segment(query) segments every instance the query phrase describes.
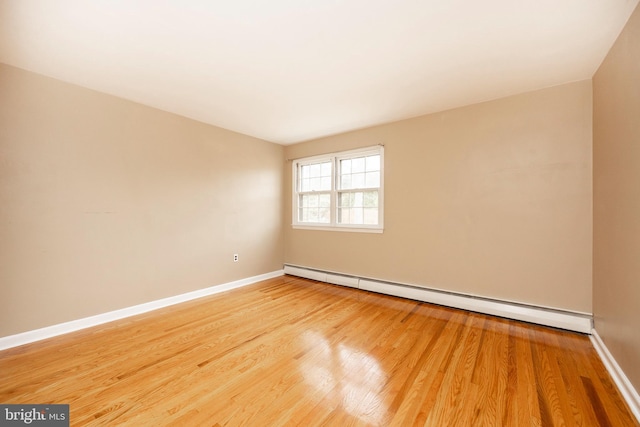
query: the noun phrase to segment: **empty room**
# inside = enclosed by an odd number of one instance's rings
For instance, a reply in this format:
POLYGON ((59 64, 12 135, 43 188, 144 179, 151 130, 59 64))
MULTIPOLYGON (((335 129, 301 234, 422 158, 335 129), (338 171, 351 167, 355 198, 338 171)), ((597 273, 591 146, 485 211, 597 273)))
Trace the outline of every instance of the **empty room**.
POLYGON ((241 1, 0 0, 0 425, 253 426, 640 426, 640 42, 639 0, 445 1, 241 1))

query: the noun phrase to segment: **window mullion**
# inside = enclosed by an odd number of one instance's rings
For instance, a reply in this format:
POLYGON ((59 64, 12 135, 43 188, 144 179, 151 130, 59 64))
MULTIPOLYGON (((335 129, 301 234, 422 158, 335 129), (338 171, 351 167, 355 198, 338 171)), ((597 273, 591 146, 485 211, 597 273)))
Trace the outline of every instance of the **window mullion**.
POLYGON ((332 181, 331 212, 331 225, 336 227, 337 221, 337 217, 338 193, 337 189, 338 185, 338 163, 335 156, 332 159, 332 181))

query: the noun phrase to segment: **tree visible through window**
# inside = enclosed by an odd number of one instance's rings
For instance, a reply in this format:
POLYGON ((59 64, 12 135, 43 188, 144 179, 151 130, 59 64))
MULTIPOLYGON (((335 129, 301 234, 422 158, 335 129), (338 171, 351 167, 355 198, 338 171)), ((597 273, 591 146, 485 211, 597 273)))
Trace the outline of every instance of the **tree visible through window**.
POLYGON ((293 164, 294 196, 293 200, 294 210, 294 226, 346 229, 361 229, 365 231, 381 231, 383 227, 383 147, 377 147, 297 160, 293 164))

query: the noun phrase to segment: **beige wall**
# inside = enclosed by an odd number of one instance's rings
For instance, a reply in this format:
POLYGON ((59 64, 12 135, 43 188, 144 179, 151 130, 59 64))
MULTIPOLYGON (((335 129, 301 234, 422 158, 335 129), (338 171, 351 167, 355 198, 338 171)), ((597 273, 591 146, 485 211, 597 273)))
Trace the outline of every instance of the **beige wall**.
POLYGON ((0 64, 0 337, 105 312, 281 269, 283 257, 282 220, 282 147, 123 100, 0 64), (232 253, 240 253, 240 262, 232 263, 232 253))
POLYGON ((285 159, 291 159, 333 151, 378 144, 385 144, 385 229, 383 234, 372 234, 295 230, 291 228, 291 161, 285 163, 285 262, 305 266, 503 299, 590 313, 592 309, 592 186, 591 137, 592 123, 591 82, 587 80, 399 122, 285 147, 285 159))
POLYGON ((636 389, 640 390, 640 122, 640 8, 636 8, 623 31, 593 78, 594 108, 594 270, 594 307, 595 327, 614 357, 636 389))
POLYGON ((1 337, 280 269, 285 262, 390 280, 591 313, 591 82, 575 83, 287 147, 286 148, 0 64, 0 324, 1 337), (385 143, 386 191, 385 231, 382 235, 291 230, 291 163, 281 159, 385 143), (231 254, 238 252, 242 261, 233 264, 231 254))

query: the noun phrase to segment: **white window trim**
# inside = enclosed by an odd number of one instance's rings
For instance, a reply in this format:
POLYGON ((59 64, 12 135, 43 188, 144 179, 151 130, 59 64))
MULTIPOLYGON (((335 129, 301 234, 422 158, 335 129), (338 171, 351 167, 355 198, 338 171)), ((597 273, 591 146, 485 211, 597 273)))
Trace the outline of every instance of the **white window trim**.
MULTIPOLYGON (((384 147, 381 145, 362 148, 308 157, 297 159, 292 162, 292 227, 296 229, 353 232, 376 233, 383 233, 384 227, 384 147), (337 187, 336 181, 337 179, 339 159, 345 157, 351 157, 368 154, 380 154, 380 185, 377 189, 378 193, 379 207, 379 224, 375 225, 357 225, 351 224, 343 225, 337 223, 337 194, 341 192, 337 187), (330 223, 306 223, 298 222, 298 193, 297 188, 299 179, 298 174, 298 168, 300 164, 315 163, 325 161, 331 161, 332 165, 330 223)), ((365 189, 359 189, 357 191, 367 190, 365 189)))

